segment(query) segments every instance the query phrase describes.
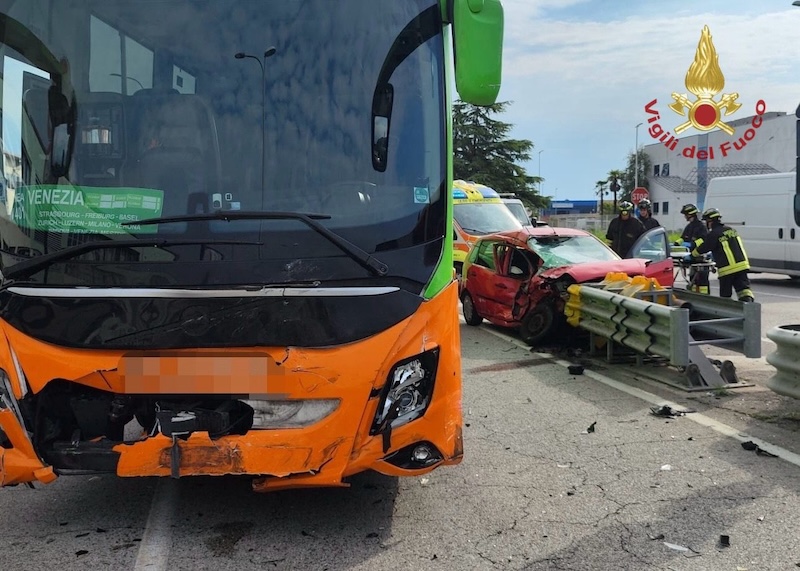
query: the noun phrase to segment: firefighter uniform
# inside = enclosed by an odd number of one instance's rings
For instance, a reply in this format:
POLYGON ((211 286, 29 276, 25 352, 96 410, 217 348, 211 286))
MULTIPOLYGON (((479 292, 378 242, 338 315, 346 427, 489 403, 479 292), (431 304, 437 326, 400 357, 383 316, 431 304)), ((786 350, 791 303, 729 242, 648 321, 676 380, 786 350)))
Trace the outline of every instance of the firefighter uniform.
MULTIPOLYGON (((735 230, 721 223, 718 216, 708 218, 712 225, 706 237, 695 240, 692 255, 699 255, 711 251, 718 271, 721 297, 730 297, 735 289, 737 297, 740 301, 753 301, 754 297, 747 274, 750 267, 748 258, 741 239, 735 230)), ((703 215, 705 219, 709 211, 703 215)))
MULTIPOLYGON (((689 285, 687 289, 704 294, 710 294, 709 269, 705 267, 699 268, 691 266, 689 274, 689 285)), ((694 216, 692 220, 687 224, 681 236, 682 242, 694 244, 697 240, 705 238, 707 234, 707 230, 704 223, 694 216)), ((699 263, 705 260, 701 257, 697 256, 693 254, 692 263, 699 263)))

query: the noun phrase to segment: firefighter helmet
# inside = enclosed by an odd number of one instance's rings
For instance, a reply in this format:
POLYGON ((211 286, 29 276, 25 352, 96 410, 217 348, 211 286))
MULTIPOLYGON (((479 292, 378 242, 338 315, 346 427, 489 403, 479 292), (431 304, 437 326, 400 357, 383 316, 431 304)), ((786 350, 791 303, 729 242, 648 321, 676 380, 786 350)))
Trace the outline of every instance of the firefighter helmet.
POLYGON ((699 212, 697 208, 694 204, 688 203, 690 204, 685 204, 681 209, 681 213, 685 215, 691 215, 696 216, 699 212))

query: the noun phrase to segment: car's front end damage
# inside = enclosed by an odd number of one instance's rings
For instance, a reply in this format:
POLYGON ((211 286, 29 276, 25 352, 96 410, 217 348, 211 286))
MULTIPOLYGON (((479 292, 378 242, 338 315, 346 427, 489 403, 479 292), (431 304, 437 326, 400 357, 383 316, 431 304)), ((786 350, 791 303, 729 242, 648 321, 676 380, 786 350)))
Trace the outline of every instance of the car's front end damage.
POLYGON ((551 292, 554 298, 558 298, 559 310, 563 310, 564 305, 569 298, 568 289, 570 285, 603 281, 609 273, 619 273, 631 276, 643 275, 646 271, 646 261, 641 259, 622 259, 615 261, 591 262, 557 267, 543 271, 537 277, 541 279, 541 288, 551 292))

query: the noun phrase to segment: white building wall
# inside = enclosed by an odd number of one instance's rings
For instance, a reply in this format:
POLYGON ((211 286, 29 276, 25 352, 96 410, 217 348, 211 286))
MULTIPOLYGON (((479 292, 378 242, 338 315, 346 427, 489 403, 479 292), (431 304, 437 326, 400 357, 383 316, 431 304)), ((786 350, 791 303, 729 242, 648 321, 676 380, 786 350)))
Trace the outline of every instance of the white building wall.
POLYGON ((644 146, 643 151, 649 156, 652 166, 648 174, 650 199, 654 203, 654 216, 665 227, 671 230, 682 230, 686 223, 679 210, 685 203, 692 203, 702 210, 713 205, 705 203, 705 188, 709 180, 715 176, 733 176, 741 174, 757 174, 769 172, 791 172, 795 170, 796 158, 796 117, 792 114, 777 114, 766 112, 760 126, 754 129, 751 123, 753 116, 729 122, 736 132, 731 136, 720 130, 680 138, 672 151, 664 143, 658 142, 644 146), (749 128, 756 133, 739 151, 732 144, 742 139, 749 128), (713 150, 713 159, 709 157, 704 161, 697 157, 702 146, 713 150), (666 164, 670 176, 662 177, 666 164), (693 146, 694 158, 689 156, 693 146), (658 166, 658 177, 654 172, 658 166), (655 213, 655 203, 659 212, 655 213), (667 213, 663 212, 666 204, 667 213))

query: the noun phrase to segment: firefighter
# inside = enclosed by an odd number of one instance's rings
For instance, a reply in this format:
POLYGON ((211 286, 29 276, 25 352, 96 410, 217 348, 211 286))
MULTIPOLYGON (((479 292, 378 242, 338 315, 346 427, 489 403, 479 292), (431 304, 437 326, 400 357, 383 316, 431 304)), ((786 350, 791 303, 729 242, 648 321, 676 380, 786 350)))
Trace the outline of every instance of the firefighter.
POLYGON ((695 240, 692 255, 700 255, 711 251, 716 264, 719 277, 720 297, 729 298, 735 289, 739 301, 746 302, 754 302, 754 297, 747 274, 750 267, 748 258, 741 239, 737 232, 730 227, 723 224, 721 214, 717 208, 708 208, 703 212, 702 219, 706 224, 708 231, 707 237, 695 240))
MULTIPOLYGON (((695 241, 706 237, 707 231, 705 224, 698 219, 699 211, 695 205, 689 203, 682 207, 681 212, 685 217, 687 224, 683 231, 679 245, 686 247, 690 252, 694 248, 695 241)), ((693 256, 689 255, 686 260, 690 265, 688 290, 704 294, 710 294, 709 267, 697 266, 707 261, 701 256, 693 256)))
POLYGON ((650 200, 645 198, 639 201, 638 206, 639 218, 643 225, 645 230, 649 230, 656 227, 661 226, 657 219, 653 218, 652 213, 652 204, 650 200))
POLYGON ((625 257, 639 236, 644 233, 644 227, 640 221, 632 215, 634 208, 632 203, 628 201, 621 201, 618 206, 619 210, 619 215, 611 220, 607 231, 606 238, 613 250, 621 257, 625 257))

